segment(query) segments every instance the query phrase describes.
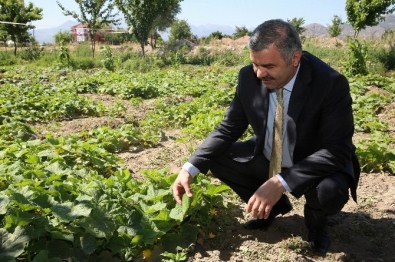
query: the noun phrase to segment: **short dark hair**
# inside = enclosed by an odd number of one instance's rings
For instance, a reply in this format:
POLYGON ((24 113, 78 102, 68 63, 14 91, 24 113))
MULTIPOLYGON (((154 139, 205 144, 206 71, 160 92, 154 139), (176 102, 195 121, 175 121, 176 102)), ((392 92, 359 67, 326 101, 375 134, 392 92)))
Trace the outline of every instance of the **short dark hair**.
POLYGON ((249 47, 251 51, 260 51, 269 48, 270 45, 274 44, 279 50, 284 60, 290 63, 295 51, 302 51, 302 47, 298 32, 296 30, 293 25, 280 19, 272 19, 264 22, 254 29, 250 38, 249 43, 249 47))

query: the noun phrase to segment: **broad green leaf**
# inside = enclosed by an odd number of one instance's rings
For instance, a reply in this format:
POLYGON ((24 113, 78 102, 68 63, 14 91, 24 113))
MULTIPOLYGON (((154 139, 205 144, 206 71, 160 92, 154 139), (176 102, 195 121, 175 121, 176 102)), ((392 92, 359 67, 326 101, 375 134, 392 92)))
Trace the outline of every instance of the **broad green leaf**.
POLYGON ((140 206, 143 211, 147 214, 151 214, 162 210, 163 209, 167 207, 166 203, 163 203, 159 202, 153 205, 148 205, 143 202, 140 202, 140 206))
POLYGON ((86 203, 78 203, 77 205, 73 206, 71 212, 71 216, 75 218, 80 217, 88 217, 90 214, 92 210, 92 209, 89 204, 85 202, 86 203))
POLYGON ((80 237, 80 242, 82 249, 84 253, 84 254, 89 255, 96 251, 97 246, 96 241, 96 240, 93 236, 89 235, 85 235, 85 236, 80 237))
POLYGON ((7 207, 9 203, 9 198, 4 193, 0 193, 0 215, 2 215, 6 214, 7 211, 7 207))
POLYGON ((36 155, 30 154, 32 155, 29 155, 27 159, 24 161, 31 164, 38 164, 39 162, 39 157, 36 155))
POLYGON ((73 203, 71 202, 63 202, 65 203, 57 204, 55 205, 51 208, 54 215, 60 220, 66 222, 70 222, 75 218, 71 215, 73 203))
POLYGON ((186 195, 188 194, 184 194, 182 200, 182 212, 184 217, 187 212, 190 206, 190 198, 186 195))
POLYGON ((44 169, 52 173, 57 174, 62 174, 66 171, 63 170, 65 169, 61 167, 59 162, 55 162, 46 167, 44 169))
POLYGON ((183 215, 182 207, 180 205, 176 204, 176 206, 172 209, 171 210, 169 216, 171 218, 175 220, 182 221, 184 216, 183 215))
POLYGON ((12 257, 16 258, 21 254, 22 254, 25 248, 29 242, 30 238, 28 234, 26 234, 25 229, 21 227, 17 226, 14 231, 13 233, 9 233, 6 229, 0 228, 0 237, 1 241, 0 254, 0 260, 1 258, 2 257, 12 257))
POLYGON ((223 184, 218 185, 210 184, 209 184, 204 192, 205 196, 206 195, 212 196, 228 190, 229 190, 229 187, 227 185, 223 184))
POLYGON ((41 250, 34 258, 32 262, 46 262, 50 261, 48 259, 48 252, 49 254, 48 250, 41 250))
POLYGON ((107 240, 111 238, 115 231, 115 226, 113 221, 101 211, 97 209, 92 209, 91 214, 87 217, 81 220, 80 224, 84 229, 95 237, 98 238, 103 238, 107 239, 107 240))
POLYGON ((182 221, 184 218, 190 206, 190 199, 185 193, 182 198, 182 205, 180 205, 176 204, 176 205, 170 212, 169 216, 173 219, 180 221, 182 221))

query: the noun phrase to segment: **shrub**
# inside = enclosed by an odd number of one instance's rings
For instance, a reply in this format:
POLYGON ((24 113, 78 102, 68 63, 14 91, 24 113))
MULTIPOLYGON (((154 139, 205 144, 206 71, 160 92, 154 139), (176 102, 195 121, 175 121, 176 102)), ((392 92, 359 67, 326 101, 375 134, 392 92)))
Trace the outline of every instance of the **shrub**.
POLYGON ((394 70, 395 68, 395 45, 391 45, 388 49, 382 48, 378 51, 377 57, 380 62, 384 65, 384 67, 387 71, 394 70))
POLYGON ((105 57, 102 61, 103 65, 106 69, 110 71, 114 71, 115 70, 115 66, 114 59, 111 49, 109 46, 106 46, 104 51, 104 55, 105 57))
POLYGON ((344 72, 347 76, 364 75, 368 74, 367 65, 366 63, 367 59, 367 49, 366 45, 360 42, 356 39, 352 39, 348 41, 348 46, 349 50, 348 55, 349 55, 348 60, 345 61, 343 65, 344 69, 344 72))
POLYGON ((73 59, 71 59, 70 64, 73 69, 92 69, 95 67, 95 63, 93 59, 92 58, 82 57, 81 58, 73 59))
POLYGON ((21 52, 21 58, 24 60, 30 61, 39 59, 43 50, 42 48, 37 45, 33 45, 33 46, 27 48, 21 52))

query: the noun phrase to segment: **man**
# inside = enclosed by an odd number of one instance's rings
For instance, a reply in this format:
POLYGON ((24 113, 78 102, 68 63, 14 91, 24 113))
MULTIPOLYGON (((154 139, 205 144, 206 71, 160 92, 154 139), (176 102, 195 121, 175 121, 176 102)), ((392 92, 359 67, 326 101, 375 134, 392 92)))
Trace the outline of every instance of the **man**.
POLYGON ((312 250, 324 254, 329 248, 330 240, 327 230, 327 220, 328 216, 338 213, 349 199, 349 190, 356 201, 356 189, 359 177, 359 165, 354 153, 355 149, 351 141, 354 129, 349 86, 346 78, 313 55, 303 51, 298 34, 292 25, 281 20, 269 20, 258 26, 253 32, 249 42, 251 65, 245 67, 240 70, 236 94, 223 120, 206 139, 181 170, 172 187, 175 200, 180 204, 183 193, 192 196, 190 185, 194 175, 200 172, 205 173, 209 170, 222 181, 227 184, 247 203, 246 210, 256 218, 244 224, 247 229, 266 229, 273 221, 277 215, 287 213, 293 208, 284 192, 288 192, 298 198, 304 195, 306 201, 304 209, 305 224, 308 230, 308 237, 312 250), (253 128, 255 136, 246 142, 237 141, 249 125, 253 128), (276 136, 273 127, 280 128, 276 136), (278 161, 278 168, 273 167, 278 161), (275 113, 282 108, 283 112, 275 113))

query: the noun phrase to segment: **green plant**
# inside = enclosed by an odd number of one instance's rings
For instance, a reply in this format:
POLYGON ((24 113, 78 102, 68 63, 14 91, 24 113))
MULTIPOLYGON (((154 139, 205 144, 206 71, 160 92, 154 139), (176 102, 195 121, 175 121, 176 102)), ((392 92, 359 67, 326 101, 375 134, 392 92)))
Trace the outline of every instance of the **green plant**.
POLYGON ((384 67, 387 71, 394 70, 395 70, 395 45, 391 44, 388 48, 382 48, 378 51, 377 55, 378 59, 384 66, 384 67))
POLYGON ((105 57, 102 61, 103 64, 106 69, 110 71, 114 71, 115 69, 115 64, 114 59, 111 48, 108 46, 106 46, 104 51, 104 55, 105 57))
POLYGON ((165 252, 160 255, 165 258, 167 259, 162 259, 163 262, 179 262, 186 261, 187 259, 187 254, 183 248, 179 247, 177 247, 176 252, 177 253, 165 252))
POLYGON ((367 59, 367 49, 365 45, 358 40, 356 39, 349 39, 347 45, 349 49, 348 58, 344 63, 343 66, 343 70, 345 74, 349 76, 362 75, 366 75, 368 72, 366 63, 367 59))
POLYGON ((20 55, 23 60, 25 60, 30 61, 39 59, 42 53, 43 49, 37 45, 33 45, 23 50, 20 55))
POLYGON ((62 67, 68 67, 70 64, 70 58, 69 49, 65 46, 64 42, 61 42, 60 49, 58 56, 59 58, 59 62, 62 67))

